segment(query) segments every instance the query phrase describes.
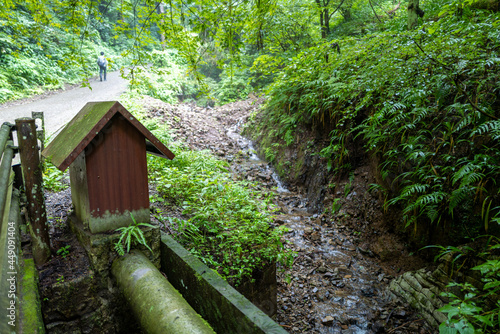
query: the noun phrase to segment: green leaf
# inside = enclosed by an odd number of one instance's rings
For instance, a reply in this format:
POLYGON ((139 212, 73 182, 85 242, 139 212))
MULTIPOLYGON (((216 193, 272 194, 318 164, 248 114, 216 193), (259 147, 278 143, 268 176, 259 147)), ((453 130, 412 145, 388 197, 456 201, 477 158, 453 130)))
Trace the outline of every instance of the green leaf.
POLYGON ((439 329, 439 333, 442 334, 454 334, 458 333, 458 330, 456 328, 450 327, 448 326, 446 322, 444 322, 440 324, 439 329))

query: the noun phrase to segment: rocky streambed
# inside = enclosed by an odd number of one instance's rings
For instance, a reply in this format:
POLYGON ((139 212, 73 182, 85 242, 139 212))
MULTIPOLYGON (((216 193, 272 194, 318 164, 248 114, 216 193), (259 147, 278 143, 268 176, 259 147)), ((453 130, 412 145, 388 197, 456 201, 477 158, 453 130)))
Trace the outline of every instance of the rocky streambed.
POLYGON ((277 320, 289 333, 428 333, 432 332, 423 319, 408 306, 396 300, 387 288, 391 280, 408 268, 418 268, 421 262, 408 256, 401 244, 391 239, 391 235, 371 227, 366 216, 371 214, 378 201, 365 195, 370 178, 366 170, 356 171, 354 180, 344 195, 343 201, 345 205, 335 215, 310 212, 305 190, 292 186, 288 187, 281 182, 270 164, 260 159, 256 154, 252 143, 241 135, 241 128, 251 113, 257 110, 262 100, 256 99, 238 102, 215 108, 203 108, 188 104, 173 106, 149 98, 144 101, 151 116, 163 119, 176 129, 177 136, 184 138, 192 149, 208 149, 229 162, 236 178, 257 181, 259 189, 275 192, 275 203, 279 208, 274 221, 275 226, 284 225, 289 228, 286 247, 297 253, 292 268, 278 268, 278 311, 277 320), (370 239, 365 239, 368 231, 370 235, 383 234, 376 245, 370 245, 370 239), (405 260, 393 258, 399 256, 409 258, 405 260), (413 261, 415 266, 407 265, 413 261))
POLYGON ((274 221, 275 225, 286 225, 289 229, 286 238, 288 242, 286 247, 297 253, 292 268, 281 268, 278 275, 278 322, 291 333, 425 333, 430 332, 423 318, 419 317, 413 310, 397 301, 387 288, 389 283, 394 277, 386 272, 373 258, 376 256, 371 250, 360 248, 361 239, 358 232, 324 214, 309 213, 307 199, 300 193, 288 189, 279 179, 271 165, 261 160, 255 153, 252 143, 239 135, 240 126, 229 127, 227 133, 246 154, 235 161, 231 159, 233 172, 249 180, 258 180, 262 186, 276 193, 275 202, 279 209, 274 221))
MULTIPOLYGON (((262 190, 275 192, 275 203, 279 209, 273 222, 274 226, 283 225, 288 227, 286 247, 297 253, 291 268, 278 268, 278 299, 277 322, 290 333, 432 333, 423 318, 406 305, 394 299, 387 288, 392 279, 410 268, 417 268, 422 264, 407 255, 400 244, 393 241, 391 235, 374 227, 369 216, 374 214, 373 208, 378 203, 366 194, 366 188, 370 178, 367 171, 356 171, 353 183, 343 195, 343 206, 334 214, 322 212, 309 212, 305 191, 295 186, 282 184, 270 164, 260 159, 255 153, 252 143, 240 135, 241 127, 252 112, 258 109, 262 101, 257 99, 243 101, 215 108, 201 108, 194 105, 184 104, 173 106, 151 98, 144 98, 143 103, 150 116, 160 122, 165 122, 175 130, 175 136, 183 139, 191 149, 208 149, 221 158, 228 161, 236 178, 255 181, 262 190), (402 262, 403 257, 408 259, 402 262)), ((48 196, 47 205, 56 233, 70 206, 69 191, 48 196)))

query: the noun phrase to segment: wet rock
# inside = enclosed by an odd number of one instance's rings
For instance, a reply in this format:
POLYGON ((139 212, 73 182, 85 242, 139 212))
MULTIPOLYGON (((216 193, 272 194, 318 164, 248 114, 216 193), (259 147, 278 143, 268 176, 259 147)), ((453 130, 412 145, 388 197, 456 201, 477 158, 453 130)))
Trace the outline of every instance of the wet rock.
POLYGON ((370 298, 375 296, 375 292, 373 288, 371 287, 365 289, 361 289, 361 294, 366 297, 368 297, 370 298))
POLYGON ((402 309, 397 309, 399 310, 395 310, 392 314, 392 316, 396 317, 397 318, 403 319, 406 318, 407 314, 407 312, 406 311, 402 309))
POLYGON ((321 240, 321 235, 317 232, 315 232, 311 234, 310 237, 311 241, 312 241, 316 242, 321 240))
POLYGON ((332 326, 335 319, 331 316, 327 316, 321 320, 323 325, 328 326, 332 326))
POLYGON ((317 292, 316 295, 319 301, 322 301, 327 300, 330 294, 329 291, 325 290, 321 290, 317 292))
POLYGON ((332 281, 332 285, 338 288, 340 288, 340 289, 345 287, 345 283, 341 281, 337 281, 339 280, 336 281, 332 281))
POLYGON ((361 254, 371 257, 375 257, 375 254, 368 248, 358 247, 357 249, 361 254))
POLYGON ((317 271, 320 273, 326 273, 328 269, 324 266, 319 266, 321 267, 318 267, 317 271))

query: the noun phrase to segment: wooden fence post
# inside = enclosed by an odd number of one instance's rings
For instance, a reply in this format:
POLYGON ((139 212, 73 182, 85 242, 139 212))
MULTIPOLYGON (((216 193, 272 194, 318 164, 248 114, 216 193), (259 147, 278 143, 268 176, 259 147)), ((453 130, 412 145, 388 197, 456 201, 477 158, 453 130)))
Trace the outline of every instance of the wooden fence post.
POLYGON ((29 219, 30 217, 29 228, 32 241, 33 257, 37 266, 47 262, 51 254, 45 203, 42 184, 42 170, 40 164, 40 159, 36 131, 35 120, 30 118, 21 118, 16 120, 16 125, 18 141, 25 184, 25 193, 27 197, 29 219))

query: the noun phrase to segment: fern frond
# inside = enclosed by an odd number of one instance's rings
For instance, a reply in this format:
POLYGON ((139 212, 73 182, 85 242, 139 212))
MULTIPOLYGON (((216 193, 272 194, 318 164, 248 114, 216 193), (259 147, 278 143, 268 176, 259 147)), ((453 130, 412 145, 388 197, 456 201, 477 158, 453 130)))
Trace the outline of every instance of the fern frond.
POLYGON ((496 134, 500 133, 500 120, 492 120, 482 124, 476 129, 471 133, 471 137, 477 135, 482 135, 487 133, 491 133, 496 134))
POLYGON ((465 186, 478 183, 478 182, 482 180, 485 174, 473 172, 468 174, 462 179, 461 186, 465 186))
POLYGON ((459 180, 460 180, 465 177, 464 176, 468 174, 476 168, 477 168, 477 166, 473 164, 466 164, 463 166, 455 173, 454 174, 452 178, 452 185, 456 185, 454 184, 459 180))
POLYGON ((435 205, 431 205, 427 210, 427 215, 429 219, 433 222, 437 220, 439 221, 441 216, 437 206, 435 205))
POLYGON ((131 233, 128 233, 126 239, 125 243, 127 247, 127 253, 131 252, 130 251, 131 245, 131 233))
POLYGON ((473 117, 469 115, 466 115, 462 120, 456 127, 454 132, 457 133, 464 128, 468 126, 472 123, 473 119, 473 117))
POLYGON ((446 193, 439 191, 437 191, 430 194, 420 196, 416 201, 416 204, 420 206, 425 206, 431 204, 438 204, 446 197, 446 193))
POLYGON ((115 247, 114 248, 117 253, 121 256, 125 255, 124 254, 124 252, 123 245, 120 243, 115 243, 115 247))
POLYGON ((453 210, 460 204, 464 202, 468 199, 469 199, 471 194, 473 193, 472 188, 463 186, 457 189, 453 190, 450 196, 449 201, 449 210, 452 215, 453 210))
POLYGON ((429 187, 429 185, 425 184, 412 184, 403 188, 401 192, 401 196, 399 197, 407 197, 413 194, 420 193, 424 193, 429 187))

